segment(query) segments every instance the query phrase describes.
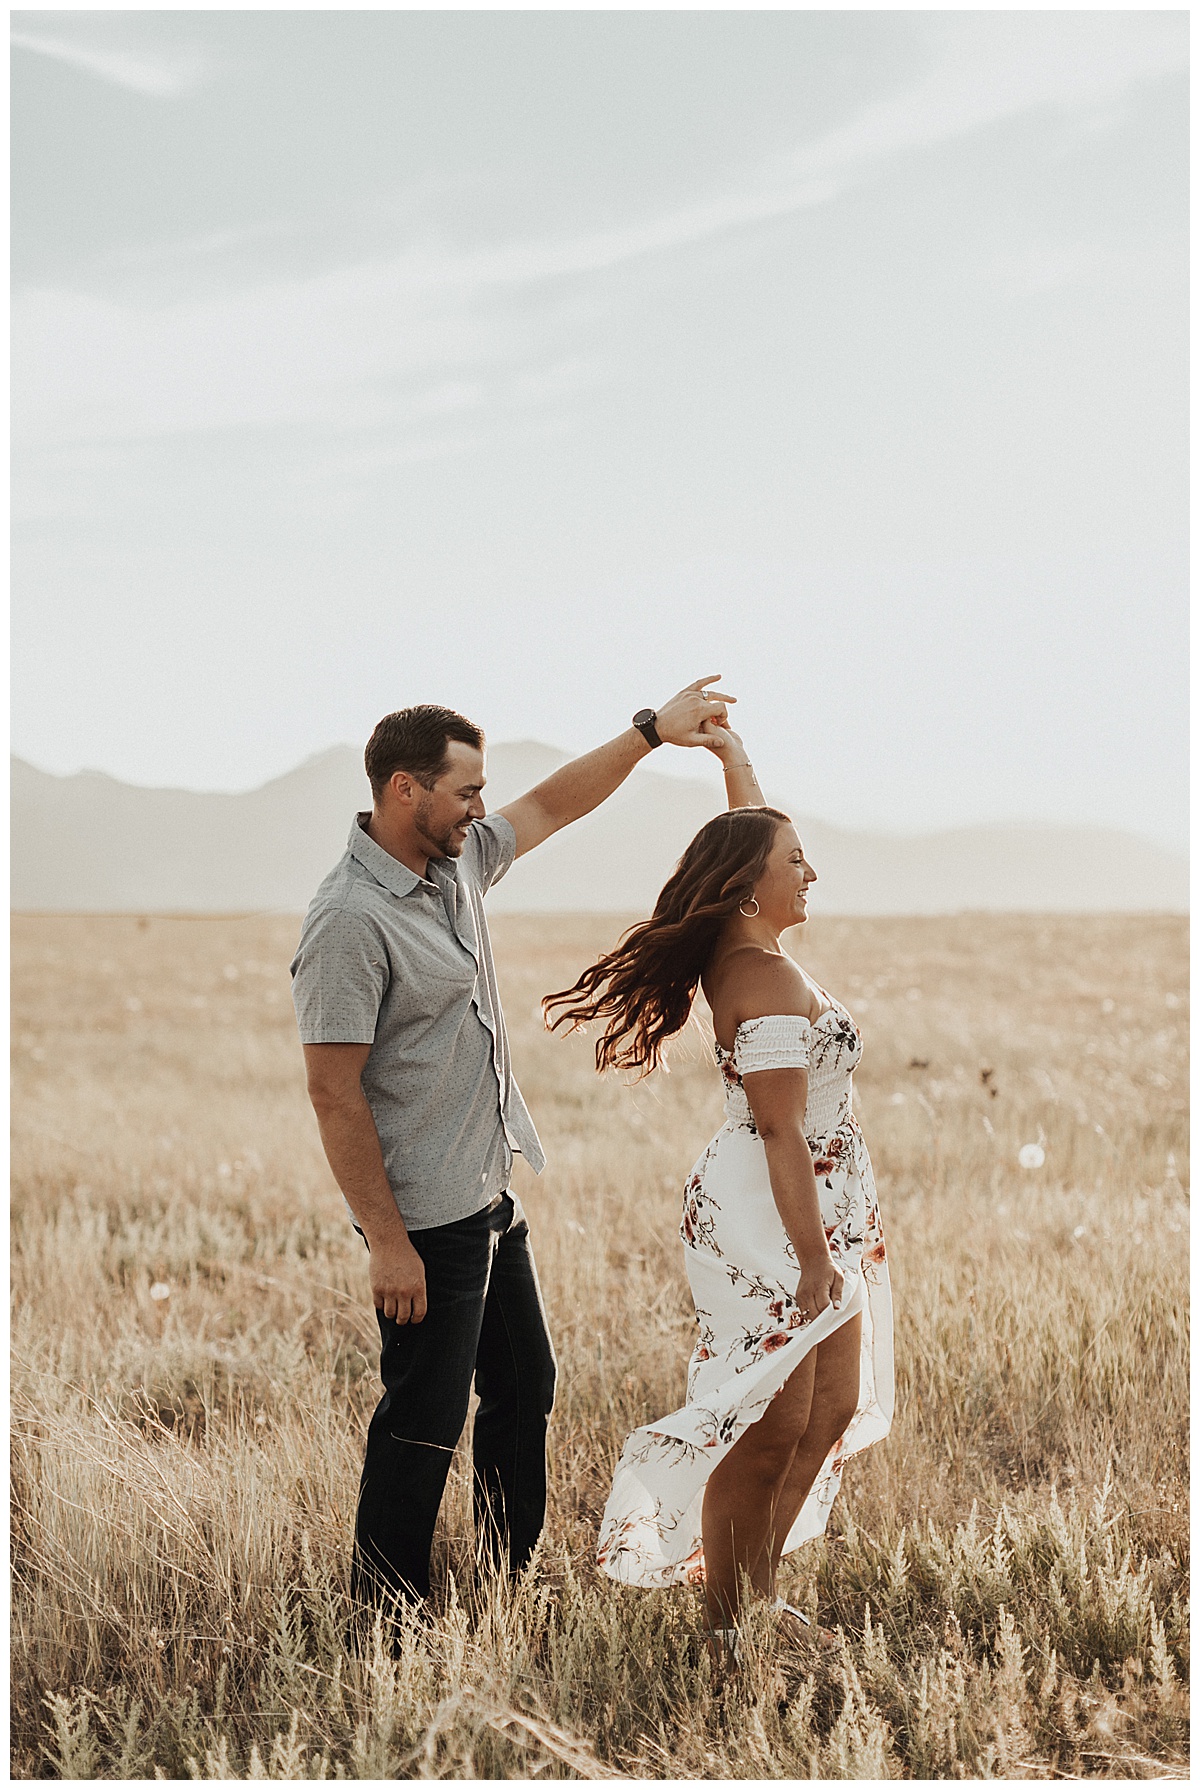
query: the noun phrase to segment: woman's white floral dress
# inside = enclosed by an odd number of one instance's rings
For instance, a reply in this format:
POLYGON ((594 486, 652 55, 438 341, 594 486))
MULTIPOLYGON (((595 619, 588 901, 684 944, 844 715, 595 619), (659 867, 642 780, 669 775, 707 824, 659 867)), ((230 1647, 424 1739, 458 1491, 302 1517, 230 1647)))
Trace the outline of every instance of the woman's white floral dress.
POLYGON ((862 1055, 861 1037, 847 1009, 833 1000, 815 1023, 786 1014, 746 1021, 737 1031, 732 1052, 715 1051, 726 1085, 726 1119, 686 1182, 681 1233, 701 1333, 689 1364, 686 1406, 633 1432, 623 1448, 602 1522, 598 1560, 605 1573, 622 1582, 654 1587, 703 1580, 701 1509, 707 1476, 745 1429, 759 1418, 805 1354, 860 1311, 863 1319, 859 1401, 854 1418, 828 1457, 786 1541, 785 1552, 824 1531, 846 1459, 887 1435, 894 1403, 891 1296, 883 1237, 870 1159, 852 1108, 852 1074, 862 1055), (844 1277, 843 1301, 806 1323, 795 1302, 800 1268, 771 1193, 765 1149, 754 1124, 740 1078, 747 1073, 781 1067, 806 1067, 809 1075, 804 1129, 814 1158, 822 1216, 831 1255, 844 1277))

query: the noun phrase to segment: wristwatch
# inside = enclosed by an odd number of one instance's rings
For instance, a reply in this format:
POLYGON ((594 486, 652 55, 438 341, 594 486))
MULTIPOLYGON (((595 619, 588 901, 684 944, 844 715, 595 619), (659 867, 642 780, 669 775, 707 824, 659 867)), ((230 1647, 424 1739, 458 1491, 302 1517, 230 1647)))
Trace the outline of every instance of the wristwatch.
POLYGON ((655 724, 657 717, 656 711, 650 708, 644 708, 632 716, 632 723, 643 735, 652 749, 659 747, 663 743, 656 729, 655 724))

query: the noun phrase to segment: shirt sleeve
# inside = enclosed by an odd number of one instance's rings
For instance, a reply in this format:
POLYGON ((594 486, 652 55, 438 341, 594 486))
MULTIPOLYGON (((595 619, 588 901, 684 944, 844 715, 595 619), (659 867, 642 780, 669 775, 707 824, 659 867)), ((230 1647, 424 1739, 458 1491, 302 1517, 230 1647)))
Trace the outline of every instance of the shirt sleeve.
POLYGON ((348 908, 332 908, 306 923, 291 967, 293 1000, 302 1044, 374 1043, 379 1008, 391 977, 387 954, 381 937, 368 920, 348 908))
POLYGON ((510 867, 516 855, 516 836, 511 823, 497 812, 472 823, 460 860, 467 871, 484 891, 500 880, 510 867))

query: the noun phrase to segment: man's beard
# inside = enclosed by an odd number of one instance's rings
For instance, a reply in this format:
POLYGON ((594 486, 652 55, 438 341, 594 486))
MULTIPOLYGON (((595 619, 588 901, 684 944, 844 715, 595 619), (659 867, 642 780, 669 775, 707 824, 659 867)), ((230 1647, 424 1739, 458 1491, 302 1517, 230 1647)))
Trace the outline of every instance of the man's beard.
POLYGON ((432 848, 431 854, 443 857, 457 857, 461 854, 465 841, 454 838, 455 825, 448 827, 440 834, 434 831, 430 823, 433 809, 433 795, 424 795, 415 807, 415 819, 423 842, 432 848))

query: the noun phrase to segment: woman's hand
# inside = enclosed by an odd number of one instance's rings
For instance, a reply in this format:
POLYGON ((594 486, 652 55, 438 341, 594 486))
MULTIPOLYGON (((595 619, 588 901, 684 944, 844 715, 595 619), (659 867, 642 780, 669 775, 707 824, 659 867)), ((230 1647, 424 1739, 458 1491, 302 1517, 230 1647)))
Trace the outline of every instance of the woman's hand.
POLYGON ((702 741, 722 762, 729 808, 765 806, 765 800, 740 736, 730 726, 727 718, 712 717, 701 724, 702 741))
POLYGON ((800 1256, 801 1278, 795 1297, 802 1316, 807 1321, 814 1319, 831 1304, 836 1307, 840 1306, 843 1294, 844 1279, 826 1249, 811 1256, 800 1256))
POLYGON ((711 717, 701 724, 700 731, 704 736, 703 744, 724 762, 731 759, 735 762, 748 760, 741 737, 730 726, 728 720, 711 717))

